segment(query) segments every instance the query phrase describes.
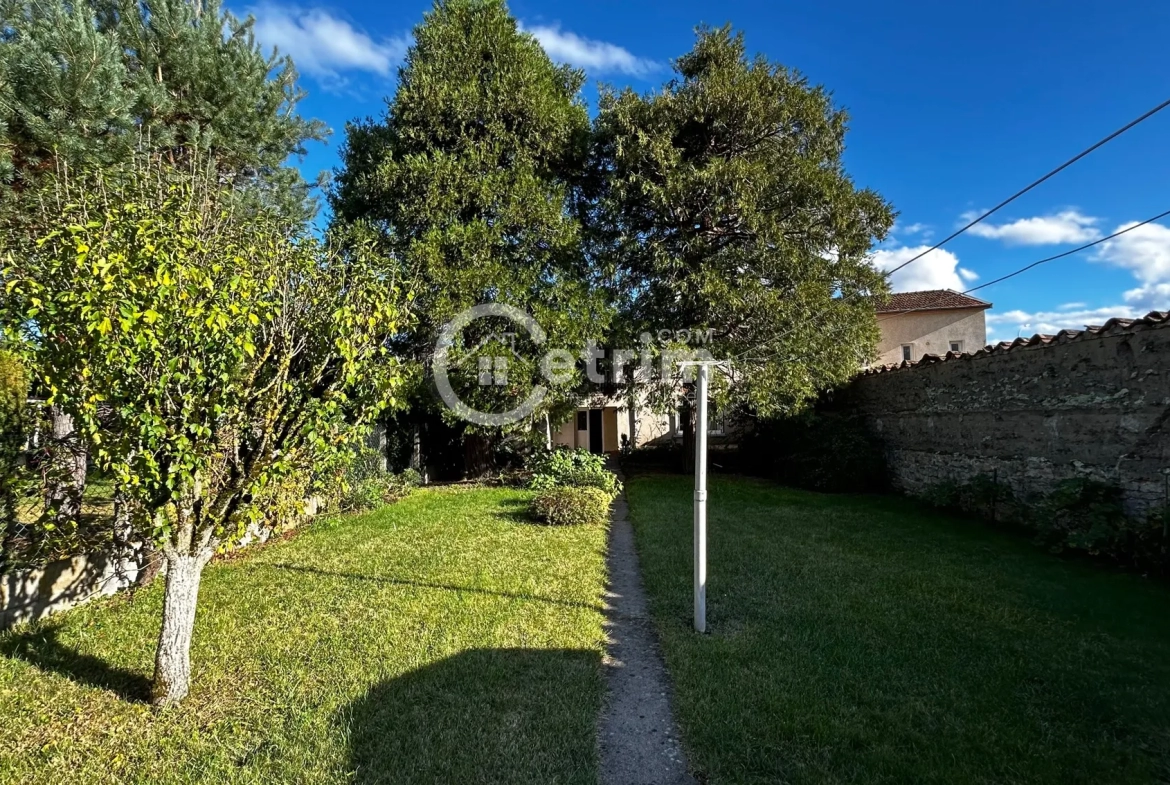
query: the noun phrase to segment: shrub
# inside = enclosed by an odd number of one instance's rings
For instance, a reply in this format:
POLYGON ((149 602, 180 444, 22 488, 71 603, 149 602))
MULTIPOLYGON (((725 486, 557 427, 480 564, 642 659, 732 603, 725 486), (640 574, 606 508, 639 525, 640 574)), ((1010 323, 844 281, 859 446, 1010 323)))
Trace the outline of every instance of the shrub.
POLYGON ((937 508, 966 514, 999 522, 1016 523, 1027 523, 1031 513, 1023 503, 1017 499, 1011 487, 986 474, 979 474, 967 482, 944 481, 931 486, 921 497, 925 502, 937 508))
POLYGON ((355 438, 348 450, 328 463, 318 465, 314 483, 314 487, 322 501, 322 509, 331 512, 355 512, 368 510, 397 501, 421 484, 421 475, 415 469, 407 469, 397 474, 389 473, 383 469, 384 459, 379 451, 366 445, 360 438, 355 438))
POLYGON ((1170 565, 1164 524, 1161 513, 1142 518, 1127 515, 1124 510, 1121 489, 1115 485, 1085 478, 1075 478, 1063 481, 1038 504, 1030 521, 1040 540, 1056 551, 1070 550, 1104 558, 1122 565, 1164 574, 1170 565))
POLYGON ((881 446, 867 430, 861 418, 831 412, 808 412, 790 417, 760 422, 742 439, 736 459, 742 471, 797 487, 824 492, 879 492, 888 488, 888 472, 881 446))
POLYGON ((1129 517, 1124 512, 1121 489, 1114 485, 1086 478, 1072 478, 1060 482, 1052 492, 1026 503, 1014 495, 1009 487, 984 475, 977 475, 967 482, 943 482, 932 487, 922 498, 935 507, 1024 526, 1034 534, 1037 541, 1055 552, 1075 552, 1105 559, 1123 565, 1165 574, 1170 566, 1170 554, 1162 516, 1157 514, 1144 518, 1129 517))
POLYGON ((554 487, 541 492, 532 500, 531 511, 537 519, 547 524, 556 526, 601 525, 608 521, 610 504, 613 496, 596 487, 554 487))
POLYGON ((533 490, 545 491, 560 487, 594 488, 603 492, 611 499, 620 493, 621 487, 615 474, 605 468, 604 457, 579 449, 559 449, 538 454, 529 462, 529 469, 533 474, 528 486, 533 490))
POLYGON ((343 495, 339 506, 341 511, 356 512, 369 510, 398 501, 406 496, 420 484, 421 479, 417 471, 409 469, 399 474, 384 473, 364 479, 349 487, 348 491, 343 495))

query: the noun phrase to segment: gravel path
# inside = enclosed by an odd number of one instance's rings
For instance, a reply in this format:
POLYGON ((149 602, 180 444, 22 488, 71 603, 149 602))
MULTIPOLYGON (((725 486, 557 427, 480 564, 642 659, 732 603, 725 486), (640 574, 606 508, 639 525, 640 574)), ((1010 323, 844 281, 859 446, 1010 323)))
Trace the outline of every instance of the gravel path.
POLYGON ((606 656, 607 699, 599 721, 600 785, 695 785, 689 774, 671 709, 668 678, 647 607, 624 493, 614 503, 607 558, 609 582, 605 598, 607 639, 606 656))

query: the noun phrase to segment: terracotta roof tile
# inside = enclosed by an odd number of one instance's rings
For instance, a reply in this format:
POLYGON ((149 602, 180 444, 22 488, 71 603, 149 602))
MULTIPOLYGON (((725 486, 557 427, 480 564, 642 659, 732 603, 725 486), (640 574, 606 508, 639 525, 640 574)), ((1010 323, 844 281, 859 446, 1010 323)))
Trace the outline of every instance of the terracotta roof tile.
POLYGON ((862 374, 867 375, 917 367, 951 360, 976 358, 1013 350, 1017 348, 1053 345, 1127 332, 1170 327, 1170 311, 1164 312, 1152 311, 1144 317, 1135 319, 1123 318, 1114 318, 1099 326, 1088 326, 1083 330, 1062 330, 1055 335, 1037 334, 1027 338, 1021 337, 1009 342, 1002 342, 968 353, 951 352, 941 356, 929 354, 914 362, 905 361, 900 363, 868 368, 862 374))
POLYGON ((887 313, 920 310, 935 310, 969 308, 989 309, 992 304, 952 290, 926 290, 891 294, 887 302, 877 305, 876 313, 887 313))

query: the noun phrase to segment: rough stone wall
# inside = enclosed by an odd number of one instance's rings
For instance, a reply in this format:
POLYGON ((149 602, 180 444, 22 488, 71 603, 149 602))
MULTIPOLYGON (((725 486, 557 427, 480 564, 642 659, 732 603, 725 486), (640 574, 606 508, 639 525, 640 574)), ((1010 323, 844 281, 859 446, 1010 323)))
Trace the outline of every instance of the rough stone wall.
POLYGON ((1170 319, 1153 314, 1145 320, 1112 322, 1101 329, 1018 342, 1014 345, 863 375, 847 390, 842 402, 861 412, 885 446, 896 486, 908 492, 919 492, 942 480, 964 481, 979 473, 994 474, 1024 498, 1049 491, 1062 479, 1085 476, 1117 484, 1123 489, 1128 513, 1142 515, 1166 504, 1166 474, 1170 467, 1170 319))
POLYGON ((35 620, 78 605, 98 597, 111 595, 136 584, 145 567, 139 551, 119 557, 107 554, 80 555, 52 563, 42 568, 13 572, 0 575, 0 630, 18 623, 35 620))
MULTIPOLYGON (((0 630, 25 622, 34 621, 85 603, 96 598, 113 595, 157 574, 165 574, 165 563, 159 553, 137 543, 116 554, 102 553, 79 555, 53 562, 43 567, 0 574, 0 630), (157 573, 149 567, 162 567, 157 573)), ((267 542, 275 534, 296 527, 292 525, 277 530, 254 523, 248 526, 242 538, 231 550, 236 550, 267 542)), ((305 517, 296 525, 301 525, 316 515, 321 503, 319 498, 314 497, 305 501, 305 517)))

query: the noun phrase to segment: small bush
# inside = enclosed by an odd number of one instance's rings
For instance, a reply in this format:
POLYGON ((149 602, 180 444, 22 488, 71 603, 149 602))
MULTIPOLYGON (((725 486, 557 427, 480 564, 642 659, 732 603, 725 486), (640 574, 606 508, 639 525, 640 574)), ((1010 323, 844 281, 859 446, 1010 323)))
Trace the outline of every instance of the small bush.
POLYGON ((535 518, 549 525, 560 526, 601 525, 608 521, 612 496, 601 489, 590 487, 556 487, 539 493, 532 501, 531 510, 535 518))
POLYGON ((869 432, 861 418, 830 412, 806 412, 795 416, 759 422, 741 441, 735 460, 743 472, 771 479, 787 485, 822 492, 879 492, 888 489, 888 468, 880 445, 869 432))
POLYGON ((401 499, 421 483, 421 475, 415 469, 408 469, 398 474, 387 473, 383 468, 385 464, 382 453, 356 440, 349 452, 325 466, 318 466, 313 488, 323 502, 322 508, 327 511, 340 512, 354 512, 372 509, 401 499))
POLYGON ((611 499, 620 493, 621 485, 614 473, 606 469, 603 457, 579 448, 574 450, 560 449, 538 454, 529 463, 529 470, 533 473, 529 485, 530 489, 543 492, 560 487, 593 488, 602 491, 611 499))
POLYGON ((970 515, 1002 523, 1027 523, 1030 513, 1025 505, 1017 499, 1011 487, 986 474, 979 474, 967 482, 944 481, 933 486, 920 497, 927 503, 936 508, 970 515))
POLYGON ((1162 515, 1156 513, 1143 518, 1126 515, 1122 501, 1122 490, 1115 485, 1085 478, 1074 478, 1062 482, 1038 504, 1030 521, 1039 540, 1055 551, 1075 551, 1107 559, 1124 566, 1166 575, 1170 564, 1170 556, 1162 515))
POLYGON ((384 505, 393 503, 405 497, 420 484, 421 478, 416 470, 408 469, 399 474, 384 473, 364 479, 350 487, 348 491, 341 497, 340 508, 344 512, 354 512, 370 510, 384 505))
POLYGON ((1124 512, 1121 489, 1114 485, 1086 478, 1074 478, 1061 481, 1052 492, 1026 503, 1015 496, 1009 487, 984 475, 979 475, 964 483, 946 482, 935 485, 922 498, 934 507, 1023 526, 1034 534, 1037 542, 1056 552, 1076 552, 1108 560, 1121 565, 1165 574, 1170 566, 1170 551, 1161 515, 1154 514, 1142 519, 1128 516, 1124 512))

